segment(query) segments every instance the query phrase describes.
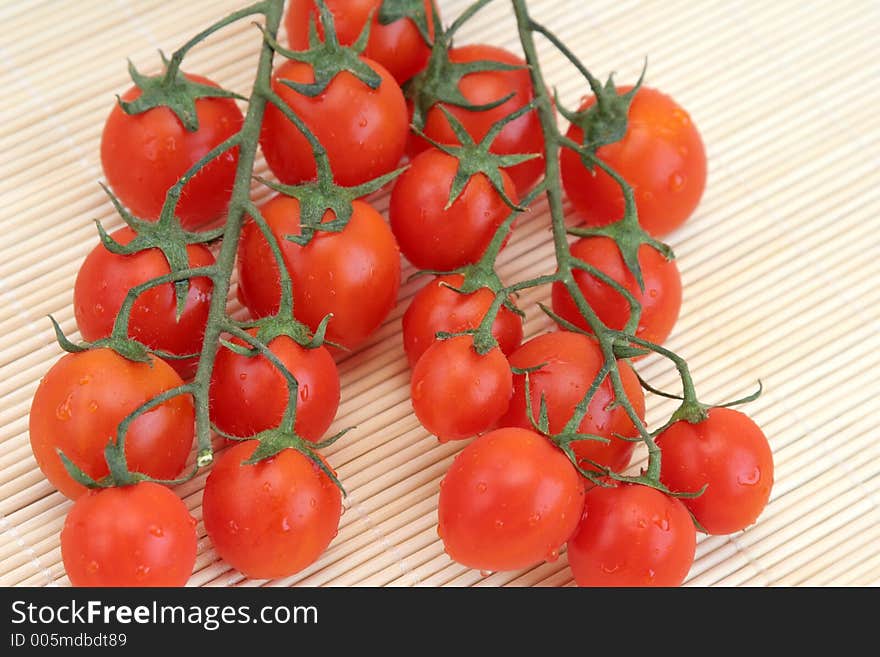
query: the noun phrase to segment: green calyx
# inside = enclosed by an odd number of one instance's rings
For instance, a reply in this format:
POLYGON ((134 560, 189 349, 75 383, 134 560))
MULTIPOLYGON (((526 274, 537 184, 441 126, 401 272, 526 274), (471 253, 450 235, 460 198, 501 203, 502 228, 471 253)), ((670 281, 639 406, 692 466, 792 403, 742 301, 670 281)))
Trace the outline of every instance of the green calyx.
MULTIPOLYGON (((223 228, 210 231, 193 232, 185 231, 172 211, 163 210, 158 221, 152 222, 137 218, 124 208, 112 192, 102 184, 102 188, 107 193, 118 213, 129 227, 136 233, 136 237, 125 245, 120 244, 109 235, 98 220, 96 224, 102 243, 107 250, 116 255, 129 255, 155 248, 160 250, 168 263, 171 274, 178 274, 190 269, 187 245, 208 244, 223 237, 223 228)), ((185 309, 190 283, 188 277, 175 281, 176 313, 178 320, 185 309)))
POLYGON ((433 140, 416 128, 417 134, 437 148, 458 160, 458 167, 450 189, 450 196, 444 209, 449 209, 459 197, 472 177, 478 174, 483 174, 508 207, 513 210, 521 213, 525 208, 515 203, 506 192, 500 170, 539 157, 539 154, 516 154, 500 155, 490 152, 492 143, 506 125, 532 110, 534 106, 529 104, 506 116, 494 124, 480 142, 476 143, 464 126, 446 107, 440 106, 459 142, 459 146, 442 144, 433 140))
POLYGON ((416 27, 425 43, 430 47, 433 42, 431 35, 425 4, 423 0, 383 0, 379 9, 378 20, 381 25, 388 25, 402 19, 409 19, 416 27))
POLYGON ((401 168, 357 186, 347 187, 336 185, 332 179, 332 173, 329 177, 321 174, 320 165, 318 180, 294 186, 278 183, 257 177, 260 182, 278 193, 298 200, 300 204, 300 235, 286 235, 284 238, 301 246, 308 245, 317 231, 330 232, 341 232, 347 225, 353 213, 353 202, 380 189, 400 175, 406 168, 401 168), (334 217, 328 221, 324 221, 324 216, 329 211, 334 217))
POLYGON ((622 95, 618 93, 611 75, 603 86, 592 78, 590 83, 595 95, 596 102, 586 109, 574 112, 565 108, 557 97, 555 101, 560 112, 570 123, 579 127, 583 132, 581 146, 584 152, 593 153, 601 147, 621 140, 626 134, 629 110, 633 99, 643 81, 645 68, 634 87, 622 95))
POLYGON ((309 24, 309 49, 304 51, 294 51, 284 48, 274 39, 267 34, 263 37, 275 52, 290 60, 309 64, 312 68, 315 82, 306 84, 284 79, 278 81, 306 97, 314 97, 324 92, 335 77, 343 71, 349 72, 371 89, 378 89, 382 82, 381 76, 360 57, 369 39, 370 21, 366 22, 365 26, 355 43, 350 46, 343 46, 339 42, 332 13, 328 9, 324 0, 316 0, 325 37, 323 42, 318 35, 316 25, 312 19, 309 24))
POLYGON ((243 96, 221 88, 192 81, 175 67, 170 66, 163 53, 162 58, 166 68, 166 73, 155 76, 146 76, 137 71, 133 63, 129 61, 128 69, 134 83, 141 91, 141 95, 133 101, 118 100, 119 105, 126 114, 137 115, 157 107, 167 107, 175 114, 187 131, 194 132, 198 130, 199 124, 196 108, 196 101, 201 98, 230 98, 246 100, 243 96))
POLYGON ((448 30, 443 31, 439 16, 432 4, 434 13, 435 37, 428 63, 425 69, 406 83, 404 90, 413 103, 413 127, 419 130, 424 128, 428 111, 436 105, 442 104, 459 107, 472 111, 486 111, 502 105, 514 96, 513 92, 493 102, 482 104, 473 104, 462 94, 459 85, 464 76, 478 72, 519 70, 525 67, 489 60, 481 60, 469 62, 451 62, 449 56, 453 35, 469 16, 486 4, 486 0, 473 4, 448 30))
POLYGON ((58 344, 66 353, 79 353, 94 349, 109 348, 124 358, 133 362, 152 363, 151 350, 138 341, 125 337, 112 335, 93 342, 85 342, 77 344, 68 339, 57 321, 50 314, 49 318, 52 324, 58 344))

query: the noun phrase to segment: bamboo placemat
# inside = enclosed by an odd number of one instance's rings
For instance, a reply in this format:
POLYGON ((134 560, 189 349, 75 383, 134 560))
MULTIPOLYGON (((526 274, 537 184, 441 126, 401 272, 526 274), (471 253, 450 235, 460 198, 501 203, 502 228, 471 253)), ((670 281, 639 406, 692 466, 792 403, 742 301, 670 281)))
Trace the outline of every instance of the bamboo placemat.
MULTIPOLYGON (((880 4, 872 0, 827 3, 591 0, 532 0, 529 7, 602 77, 615 70, 619 82, 635 80, 646 56, 649 60, 647 84, 664 89, 688 109, 703 135, 709 158, 709 186, 694 218, 668 239, 679 257, 685 304, 668 346, 688 358, 702 399, 719 402, 747 394, 761 378, 766 393, 746 408, 771 438, 777 477, 770 504, 756 525, 734 536, 701 538, 687 584, 699 586, 868 586, 880 584, 880 439, 877 428, 880 358, 880 100, 880 4)), ((128 87, 124 59, 129 56, 143 72, 157 69, 159 48, 169 53, 210 22, 243 4, 236 0, 3 1, 0 5, 0 142, 4 159, 0 165, 0 506, 0 585, 67 585, 57 538, 70 503, 44 480, 31 454, 27 436, 27 412, 38 381, 60 354, 46 315, 53 314, 72 338, 78 339, 72 309, 72 284, 81 261, 96 242, 94 218, 111 228, 120 225, 100 188, 99 136, 114 95, 128 87)), ((420 282, 403 285, 398 306, 373 340, 340 364, 344 398, 333 428, 358 427, 326 452, 350 493, 338 536, 320 560, 302 573, 272 585, 571 586, 565 557, 529 570, 485 576, 449 561, 435 530, 439 480, 462 444, 441 445, 421 428, 412 413, 399 319, 420 282)), ((254 27, 241 23, 193 51, 185 67, 246 93, 260 36, 254 27)), ((553 267, 545 204, 538 202, 501 256, 504 280, 522 279, 553 267)), ((511 9, 497 0, 462 31, 460 42, 482 41, 518 50, 511 9)), ((217 559, 199 522, 199 553, 192 586, 255 585, 217 559)), ((574 71, 545 43, 540 44, 546 74, 570 107, 586 90, 574 71)), ((548 298, 548 289, 525 293, 526 337, 551 327, 535 303, 548 298)), ((661 388, 675 385, 675 370, 655 358, 640 365, 644 376, 661 388)), ((200 519, 204 474, 178 489, 194 515, 200 519)), ((671 401, 649 397, 648 422, 658 422, 672 411, 671 401)), ((467 6, 464 0, 440 0, 441 11, 448 20, 467 6)))

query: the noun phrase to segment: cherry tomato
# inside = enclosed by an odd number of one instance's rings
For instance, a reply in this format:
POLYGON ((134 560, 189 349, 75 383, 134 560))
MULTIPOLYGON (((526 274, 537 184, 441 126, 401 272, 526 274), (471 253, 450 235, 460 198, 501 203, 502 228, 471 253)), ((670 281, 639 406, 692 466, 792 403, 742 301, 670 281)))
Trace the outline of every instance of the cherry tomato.
MULTIPOLYGON (((288 401, 287 381, 281 372, 263 355, 245 356, 221 346, 217 353, 210 386, 210 405, 212 422, 222 431, 235 436, 245 437, 279 426, 288 401)), ((335 361, 324 346, 310 349, 301 346, 288 336, 279 336, 269 342, 267 346, 287 368, 297 381, 298 391, 296 406, 295 430, 297 434, 311 441, 318 441, 330 426, 338 408, 340 397, 339 377, 335 361)), ((243 340, 233 339, 233 343, 243 345, 243 340)), ((248 331, 256 336, 256 328, 248 331)))
MULTIPOLYGON (((261 211, 281 247, 293 284, 295 316, 314 330, 327 313, 333 313, 327 329, 326 338, 350 349, 362 344, 383 322, 396 303, 401 271, 399 251, 394 238, 383 217, 367 203, 355 201, 351 220, 342 232, 317 232, 309 244, 303 247, 283 238, 300 233, 300 206, 296 199, 278 196, 266 202, 261 211)), ((239 252, 239 297, 255 318, 277 313, 280 294, 277 265, 263 235, 255 224, 249 223, 243 230, 239 252)), ((328 211, 323 220, 328 221, 334 217, 328 211)))
POLYGON ((651 487, 634 484, 620 484, 609 487, 595 486, 586 492, 582 520, 568 543, 568 560, 577 586, 610 587, 673 587, 682 584, 695 560, 696 534, 693 522, 682 502, 651 487))
MULTIPOLYGON (((475 174, 467 183, 461 194, 450 207, 446 209, 452 184, 459 166, 458 159, 437 149, 430 149, 421 153, 411 162, 410 166, 397 180, 392 190, 389 209, 390 224, 403 254, 416 268, 444 271, 450 271, 478 261, 485 251, 497 229, 512 212, 484 174, 475 174)), ((516 190, 509 176, 503 170, 501 174, 506 195, 517 203, 516 190)))
MULTIPOLYGON (((157 277, 168 274, 170 270, 167 260, 159 249, 150 249, 130 255, 116 255, 107 250, 103 244, 98 244, 85 259, 77 275, 74 291, 74 308, 77 325, 84 339, 90 342, 110 336, 117 315, 130 289, 157 277)), ((142 294, 133 305, 129 323, 129 336, 150 347, 176 354, 200 353, 214 285, 207 276, 190 279, 189 292, 184 310, 179 320, 176 316, 177 306, 174 283, 170 283, 152 288, 142 294)), ((213 265, 215 261, 210 249, 201 245, 188 245, 187 250, 190 267, 201 267, 213 265)), ((184 378, 192 377, 198 364, 198 357, 182 360, 168 360, 169 364, 184 378)), ((124 227, 111 235, 120 244, 128 244, 136 235, 132 229, 124 227)))
POLYGON ((745 413, 729 408, 711 408, 707 420, 694 424, 679 420, 663 432, 656 440, 662 451, 661 468, 661 480, 672 492, 695 492, 706 486, 705 492, 698 497, 680 499, 709 534, 730 534, 744 529, 755 522, 767 504, 774 480, 773 456, 767 439, 759 427, 745 413))
MULTIPOLYGON (((407 18, 399 19, 385 26, 379 22, 379 12, 383 0, 327 0, 326 4, 333 16, 337 37, 342 45, 353 45, 370 19, 370 33, 364 55, 382 64, 401 85, 425 67, 431 50, 413 21, 407 18)), ((295 50, 308 49, 309 20, 314 21, 320 38, 325 37, 315 0, 292 0, 285 17, 285 24, 291 48, 295 50)), ((429 35, 433 40, 434 32, 431 2, 424 0, 429 35)))
MULTIPOLYGON (((657 237, 666 235, 684 223, 696 209, 704 190, 706 179, 706 155, 700 135, 687 112, 668 96, 654 89, 642 86, 636 94, 630 107, 627 132, 621 141, 598 148, 597 155, 633 186, 640 224, 647 231, 657 237)), ((623 218, 624 200, 620 187, 608 174, 597 168, 594 172, 588 170, 574 151, 562 149, 560 160, 563 186, 573 205, 589 225, 604 225, 623 218)), ((583 138, 583 131, 572 124, 566 134, 579 144, 583 138)), ((585 109, 595 102, 591 96, 580 108, 585 109)), ((632 87, 623 87, 619 93, 625 93, 632 87)))
POLYGON ((62 559, 71 584, 78 587, 180 587, 186 584, 194 567, 197 550, 196 522, 181 499, 165 486, 144 481, 130 486, 92 490, 78 498, 66 517, 60 538, 62 559))
POLYGON ((242 464, 254 453, 258 441, 244 441, 226 450, 215 463, 205 485, 203 503, 203 517, 206 530, 219 556, 250 578, 268 579, 289 576, 312 564, 326 548, 337 533, 342 510, 340 490, 318 466, 300 452, 290 448, 254 465, 242 464))
MULTIPOLYGON (((638 257, 645 286, 644 293, 640 290, 635 278, 626 266, 614 241, 606 237, 591 237, 578 240, 570 246, 573 256, 593 266, 620 284, 631 293, 642 306, 642 312, 635 332, 636 336, 661 345, 670 334, 679 314, 682 297, 681 279, 675 261, 668 260, 655 249, 644 244, 639 249, 638 257)), ((630 316, 629 306, 624 297, 609 285, 581 270, 575 270, 574 277, 589 305, 608 328, 623 329, 630 316)), ((552 308, 558 315, 585 330, 590 330, 564 285, 557 282, 552 287, 552 308)))
MULTIPOLYGON (((56 451, 60 450, 92 479, 98 480, 109 473, 104 453, 105 445, 116 438, 118 424, 137 408, 162 392, 183 385, 182 378, 164 361, 154 356, 149 364, 129 361, 107 347, 65 355, 57 361, 40 382, 32 402, 29 419, 30 443, 38 465, 49 481, 67 497, 75 499, 88 490, 69 476, 56 451)), ((173 479, 181 473, 191 449, 194 436, 194 412, 192 398, 179 394, 131 422, 125 438, 125 453, 129 469, 159 479, 173 479)))
MULTIPOLYGON (((329 84, 324 92, 311 99, 280 82, 286 80, 308 84, 314 82, 314 73, 310 64, 288 60, 279 67, 272 77, 272 88, 293 110, 314 134, 326 150, 335 181, 342 186, 355 186, 392 171, 403 157, 408 131, 408 121, 405 100, 399 86, 384 67, 365 58, 365 62, 381 76, 381 84, 375 91, 347 71, 340 72, 329 84)), ((316 167, 310 144, 296 126, 287 119, 277 107, 269 103, 266 108, 259 140, 269 168, 285 184, 295 184, 316 179, 316 167)))
POLYGON ((556 560, 561 547, 576 528, 581 515, 584 497, 584 482, 566 456, 544 437, 532 431, 518 428, 502 428, 476 438, 454 460, 441 484, 438 511, 438 532, 450 557, 465 566, 486 571, 501 571, 525 568, 541 562, 556 560))
MULTIPOLYGON (((243 116, 235 101, 229 98, 198 98, 195 103, 199 129, 190 133, 168 107, 157 107, 136 115, 128 115, 116 104, 110 114, 104 128, 101 141, 101 159, 106 180, 121 202, 139 217, 152 220, 159 217, 167 192, 192 166, 212 149, 239 131, 243 123, 243 116)), ((176 213, 185 228, 196 228, 220 216, 227 208, 231 195, 238 158, 238 148, 227 151, 212 161, 184 186, 176 213)), ((122 101, 135 101, 142 93, 135 85, 123 94, 122 101)), ((198 75, 185 75, 189 80, 202 84, 217 86, 214 82, 198 75)))
MULTIPOLYGON (((421 356, 435 341, 437 332, 455 333, 478 327, 494 299, 494 295, 487 287, 468 294, 459 293, 449 287, 460 289, 465 278, 459 273, 435 278, 416 293, 404 314, 402 320, 403 343, 410 366, 414 366, 421 356)), ((492 326, 492 333, 503 353, 508 356, 520 345, 523 333, 522 321, 516 313, 502 306, 492 326)))
MULTIPOLYGON (((557 331, 538 336, 520 346, 509 358, 510 365, 522 369, 545 365, 529 375, 532 412, 536 422, 539 417, 542 394, 546 399, 550 433, 560 433, 572 415, 604 363, 602 353, 595 341, 581 334, 563 331, 557 331)), ((588 459, 619 472, 628 466, 636 443, 615 436, 638 436, 636 429, 623 407, 607 408, 614 399, 610 378, 606 378, 592 398, 587 413, 579 426, 579 432, 595 434, 610 439, 609 443, 590 440, 573 442, 572 447, 579 460, 588 459)), ((507 412, 500 420, 500 426, 532 427, 527 415, 525 393, 525 375, 514 375, 514 393, 507 412)), ((619 369, 626 395, 640 418, 644 418, 645 408, 644 394, 631 366, 619 360, 619 369)), ((585 461, 580 464, 586 469, 593 467, 585 461)))
MULTIPOLYGON (((523 59, 503 49, 487 45, 469 45, 449 50, 449 60, 456 63, 488 60, 524 67, 516 70, 476 72, 463 76, 458 86, 463 96, 474 106, 492 103, 513 93, 511 98, 493 109, 484 111, 473 111, 454 106, 445 106, 464 126, 475 141, 480 141, 488 132, 493 124, 531 102, 534 98, 530 75, 523 59)), ((541 156, 507 169, 520 195, 524 196, 544 172, 544 139, 537 111, 532 111, 506 125, 493 142, 491 152, 499 154, 522 154, 533 153, 541 156)), ((427 113, 423 132, 435 141, 446 144, 459 144, 458 140, 439 106, 434 106, 427 113)), ((408 143, 407 150, 411 157, 428 148, 429 143, 414 134, 408 143)))
POLYGON ((463 439, 489 430, 506 410, 513 390, 512 374, 506 358, 497 346, 482 356, 474 350, 472 336, 459 336, 436 342, 424 352, 413 370, 411 386, 411 397, 414 410, 421 423, 442 442, 455 439, 463 439))

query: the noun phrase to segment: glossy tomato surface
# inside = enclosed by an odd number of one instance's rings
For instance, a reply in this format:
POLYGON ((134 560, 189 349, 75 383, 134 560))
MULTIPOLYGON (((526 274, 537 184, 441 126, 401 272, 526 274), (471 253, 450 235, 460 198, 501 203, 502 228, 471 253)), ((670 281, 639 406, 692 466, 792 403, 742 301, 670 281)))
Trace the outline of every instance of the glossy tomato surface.
MULTIPOLYGON (((542 395, 546 400, 550 433, 558 433, 562 431, 603 365, 604 359, 596 342, 587 336, 567 331, 556 331, 535 337, 521 345, 509 358, 511 366, 524 369, 545 365, 529 375, 530 387, 530 402, 534 419, 539 419, 542 395)), ((572 446, 583 467, 591 469, 586 459, 620 472, 629 464, 636 443, 615 436, 635 437, 638 432, 623 407, 607 408, 615 398, 608 378, 597 389, 579 426, 579 432, 594 434, 607 438, 610 442, 606 443, 590 440, 573 442, 572 446)), ((514 393, 507 412, 498 423, 502 426, 532 427, 527 414, 525 387, 525 375, 517 374, 514 378, 514 393)), ((644 394, 632 368, 621 360, 619 368, 624 390, 639 417, 644 419, 645 407, 644 394)))
MULTIPOLYGON (((342 186, 354 186, 394 170, 403 156, 408 133, 408 120, 403 93, 394 79, 380 64, 364 59, 382 79, 378 89, 372 89, 349 72, 343 71, 334 78, 323 92, 313 97, 306 96, 284 84, 283 79, 306 84, 314 83, 314 73, 310 64, 288 60, 279 66, 272 78, 272 88, 301 119, 326 150, 335 181, 342 186)), ((282 183, 295 184, 316 179, 316 167, 311 145, 295 125, 289 121, 277 107, 270 104, 266 107, 260 139, 260 144, 269 167, 282 183)))
POLYGON ((694 424, 683 421, 676 422, 657 437, 657 443, 662 452, 661 469, 661 481, 673 492, 696 492, 707 486, 703 494, 695 498, 681 498, 684 504, 709 534, 732 534, 753 524, 767 505, 774 481, 774 464, 770 444, 760 427, 750 418, 738 410, 726 408, 711 408, 705 421, 694 424))
MULTIPOLYGON (((58 454, 59 449, 91 478, 98 480, 110 473, 103 453, 107 443, 116 439, 118 425, 128 415, 158 394, 182 385, 182 379, 167 363, 154 356, 149 364, 132 362, 106 347, 83 352, 66 354, 54 364, 41 381, 33 398, 29 419, 30 443, 37 462, 44 475, 63 494, 74 500, 88 490, 69 476, 58 454)), ((125 452, 129 469, 159 479, 175 479, 181 472, 191 451, 194 435, 194 410, 191 396, 177 395, 140 416, 131 423, 125 438, 125 452)))
MULTIPOLYGON (((492 103, 509 96, 510 98, 493 109, 481 111, 470 110, 454 106, 445 106, 465 127, 470 136, 477 142, 481 141, 496 122, 530 103, 535 98, 530 76, 523 59, 504 49, 490 45, 474 44, 451 49, 449 53, 450 62, 463 63, 486 60, 522 67, 505 71, 480 71, 463 76, 458 86, 461 93, 472 105, 483 105, 492 103)), ((537 112, 531 111, 506 125, 493 142, 491 152, 499 154, 536 154, 540 156, 507 169, 520 196, 524 196, 544 173, 544 139, 537 112)), ((434 106, 427 113, 422 131, 434 141, 445 144, 459 144, 458 140, 440 106, 434 106)), ((413 135, 406 147, 411 157, 430 146, 424 139, 413 135)))
MULTIPOLYGON (((634 276, 624 262, 616 243, 608 237, 591 237, 578 240, 571 245, 572 255, 597 269, 618 283, 632 294, 641 307, 641 313, 635 333, 637 337, 661 345, 670 334, 679 315, 682 299, 682 284, 677 265, 650 246, 643 244, 639 250, 638 257, 644 283, 644 291, 641 290, 634 276)), ((630 307, 623 295, 608 284, 582 270, 575 270, 573 276, 588 304, 608 328, 622 330, 630 317, 630 307)), ((563 284, 558 282, 552 287, 552 308, 562 318, 589 332, 589 325, 579 311, 573 299, 563 284)))
POLYGON ((441 441, 467 438, 491 429, 507 409, 513 390, 512 373, 507 359, 497 346, 481 356, 474 348, 472 336, 466 335, 435 342, 420 358, 413 370, 411 385, 411 397, 414 410, 420 422, 441 441))
POLYGON ((562 546, 576 528, 583 508, 584 482, 566 456, 544 437, 532 431, 518 428, 503 428, 479 436, 457 455, 441 484, 438 511, 438 532, 450 557, 463 565, 485 571, 513 570, 556 559, 562 546))
MULTIPOLYGON (((288 383, 285 377, 269 359, 262 355, 246 356, 221 346, 217 353, 210 386, 211 421, 222 431, 233 436, 245 437, 279 426, 289 399, 288 383)), ((325 347, 304 348, 288 336, 279 336, 268 342, 268 348, 296 379, 297 387, 295 430, 298 435, 312 441, 319 441, 331 424, 338 408, 340 397, 339 375, 333 358, 325 347)), ((236 339, 232 343, 242 345, 243 341, 236 339)), ((258 332, 254 329, 249 329, 252 336, 258 332)))
POLYGON ((205 485, 203 503, 203 514, 206 531, 219 555, 232 566, 250 578, 269 579, 292 575, 313 563, 323 552, 336 534, 342 510, 340 490, 315 463, 298 451, 287 449, 270 458, 253 465, 243 464, 253 453, 257 446, 257 441, 246 441, 237 444, 225 451, 215 463, 205 485))
MULTIPOLYGON (((495 295, 486 287, 467 294, 460 293, 451 288, 460 289, 465 278, 459 273, 435 278, 417 292, 403 315, 402 326, 404 346, 410 366, 414 366, 420 357, 436 340, 437 332, 455 333, 478 327, 492 303, 495 295)), ((502 306, 492 326, 492 333, 503 353, 507 356, 518 347, 522 339, 523 331, 521 318, 510 309, 502 306)))
MULTIPOLYGON (((679 227, 692 215, 700 201, 706 184, 707 166, 705 151, 701 137, 689 114, 669 96, 655 89, 643 86, 637 92, 630 107, 627 131, 621 141, 598 148, 597 156, 609 165, 633 187, 639 220, 643 228, 654 236, 662 237, 679 227)), ((606 173, 598 169, 594 173, 588 170, 574 151, 563 148, 560 157, 562 180, 566 194, 588 225, 606 225, 624 217, 624 197, 618 184, 606 173)), ((565 134, 579 144, 583 139, 583 131, 573 124, 565 134)), ((580 108, 584 109, 595 103, 594 98, 590 96, 580 108)), ((631 87, 622 87, 619 93, 626 93, 631 87)))
POLYGON ((620 484, 609 487, 595 486, 586 492, 582 519, 575 533, 568 542, 568 560, 578 586, 625 587, 674 587, 683 583, 694 561, 696 542, 696 531, 690 516, 681 501, 652 488, 635 484, 620 484))
MULTIPOLYGON (((430 48, 414 22, 407 17, 383 25, 379 19, 382 0, 327 0, 326 4, 332 15, 338 40, 343 45, 353 45, 369 21, 371 32, 363 55, 382 64, 401 85, 425 67, 430 53, 430 48)), ((315 0, 291 0, 285 18, 285 24, 291 49, 302 50, 309 48, 309 20, 314 21, 318 34, 323 40, 324 32, 315 0)), ((429 35, 432 39, 434 34, 432 3, 428 0, 423 1, 429 35)))
MULTIPOLYGON (((284 237, 301 233, 299 200, 278 196, 271 199, 260 209, 281 247, 287 268, 293 281, 294 316, 315 330, 326 314, 334 314, 327 328, 327 339, 351 349, 360 345, 381 325, 396 303, 401 269, 399 250, 393 235, 382 215, 365 202, 355 201, 351 220, 341 232, 318 231, 308 245, 300 246, 284 237)), ((239 251, 238 267, 240 299, 255 318, 277 313, 280 296, 279 278, 277 264, 263 235, 255 224, 249 223, 243 230, 239 251)), ((328 212, 323 221, 331 220, 328 212)))
MULTIPOLYGON (((90 342, 110 336, 117 316, 130 289, 171 272, 168 261, 159 249, 150 249, 129 255, 115 255, 99 243, 86 258, 78 272, 74 288, 74 309, 77 325, 84 339, 90 342)), ((186 303, 182 314, 177 318, 177 304, 174 283, 169 283, 154 287, 141 294, 133 305, 129 322, 129 336, 150 347, 179 355, 200 353, 214 285, 208 277, 193 277, 190 282, 186 303)), ((202 245, 188 245, 187 250, 190 267, 206 267, 214 264, 215 260, 210 250, 202 245)), ((168 363, 185 379, 194 374, 199 361, 196 357, 183 360, 169 359, 168 363)), ((132 229, 125 227, 114 232, 111 236, 122 245, 128 244, 136 235, 132 229)))
MULTIPOLYGON (((458 159, 437 149, 429 149, 419 154, 395 183, 391 195, 389 211, 390 224, 403 254, 416 268, 443 271, 449 271, 477 262, 486 250, 496 231, 512 211, 484 174, 479 173, 472 176, 452 205, 447 208, 451 188, 460 164, 458 159)), ((514 203, 518 200, 514 185, 507 173, 501 171, 504 191, 514 203)))
MULTIPOLYGON (((108 184, 123 204, 140 218, 153 220, 159 217, 168 190, 197 162, 214 148, 239 131, 243 123, 243 116, 235 101, 229 98, 198 98, 195 103, 199 126, 197 131, 189 132, 169 107, 157 107, 140 114, 128 115, 118 105, 114 106, 105 124, 101 140, 101 161, 108 184)), ((238 158, 238 149, 234 148, 223 153, 195 175, 184 187, 176 212, 184 227, 192 229, 218 218, 224 213, 230 200, 238 158)), ((140 97, 141 91, 136 85, 122 95, 123 101, 133 101, 140 97)), ((202 85, 218 86, 214 82, 201 76, 189 74, 187 78, 202 85)))
POLYGON ((194 567, 197 550, 196 522, 181 499, 168 488, 152 482, 141 482, 130 486, 92 490, 78 498, 66 517, 60 538, 63 563, 71 584, 78 587, 180 587, 186 584, 194 567))

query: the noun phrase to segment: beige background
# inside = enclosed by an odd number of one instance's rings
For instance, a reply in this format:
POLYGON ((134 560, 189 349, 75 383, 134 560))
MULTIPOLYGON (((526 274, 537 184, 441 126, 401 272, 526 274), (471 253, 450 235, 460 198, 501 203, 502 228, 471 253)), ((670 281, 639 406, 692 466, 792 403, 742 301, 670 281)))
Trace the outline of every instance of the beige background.
MULTIPOLYGON (((649 56, 648 84, 665 89, 690 111, 706 142, 711 170, 704 200, 692 220, 668 239, 677 253, 686 291, 682 315, 668 345, 689 359, 702 398, 713 402, 746 394, 760 377, 767 392, 747 409, 766 431, 774 449, 777 479, 770 504, 756 526, 734 536, 703 538, 687 584, 699 586, 838 585, 870 586, 880 583, 880 441, 877 428, 880 352, 880 168, 879 3, 873 2, 532 0, 532 13, 559 34, 601 78, 616 70, 619 81, 632 81, 649 56)), ((42 479, 27 442, 27 413, 37 382, 59 355, 46 315, 52 313, 75 339, 71 290, 78 266, 96 240, 92 219, 119 225, 96 182, 102 178, 97 140, 114 95, 127 88, 126 56, 145 71, 156 70, 159 47, 169 52, 214 19, 241 5, 237 0, 2 1, 0 8, 0 336, 0 585, 66 585, 57 538, 70 503, 42 479)), ((419 283, 403 285, 397 308, 371 343, 342 363, 343 401, 335 426, 358 428, 327 452, 350 493, 339 535, 318 563, 280 585, 570 585, 565 557, 527 571, 483 576, 449 561, 435 532, 438 483, 461 444, 437 445, 412 416, 399 328, 400 315, 419 283)), ((246 93, 260 34, 241 23, 194 51, 186 67, 246 93)), ((553 268, 545 206, 539 202, 501 257, 503 276, 511 281, 553 268)), ((517 49, 510 6, 497 0, 462 32, 461 42, 478 40, 517 49)), ((199 555, 191 585, 253 585, 217 559, 200 525, 199 555)), ((542 43, 546 74, 570 106, 586 89, 573 70, 542 43)), ((550 326, 534 305, 549 296, 544 289, 523 296, 529 336, 550 326)), ((675 384, 675 371, 656 359, 640 369, 659 388, 675 384)), ((199 519, 203 475, 178 489, 199 519)), ((673 405, 651 396, 648 419, 656 423, 666 417, 673 405)), ((440 0, 447 21, 466 5, 461 0, 440 0)))

